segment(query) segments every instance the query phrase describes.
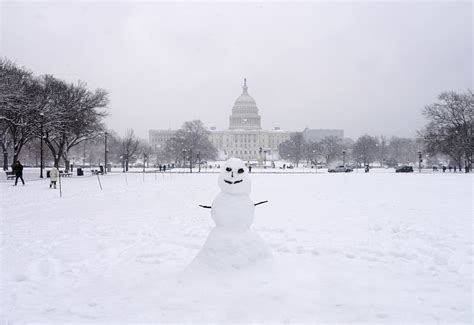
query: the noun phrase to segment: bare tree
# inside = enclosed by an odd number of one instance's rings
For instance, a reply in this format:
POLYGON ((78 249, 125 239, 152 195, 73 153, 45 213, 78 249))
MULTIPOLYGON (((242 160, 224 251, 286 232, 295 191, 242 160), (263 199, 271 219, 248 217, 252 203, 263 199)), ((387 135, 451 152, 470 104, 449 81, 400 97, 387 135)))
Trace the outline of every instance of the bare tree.
POLYGON ((24 68, 20 68, 6 59, 0 59, 0 131, 4 160, 4 169, 8 158, 8 147, 11 143, 13 150, 13 162, 17 160, 23 146, 33 138, 43 139, 53 155, 55 160, 55 165, 58 165, 60 157, 64 157, 67 169, 69 164, 68 153, 71 148, 85 140, 95 137, 102 127, 101 120, 106 113, 97 109, 107 106, 107 93, 103 90, 99 89, 94 92, 87 90, 84 83, 70 84, 48 75, 37 78, 24 68))
POLYGON ((416 161, 417 157, 418 146, 415 139, 398 137, 391 137, 389 143, 387 147, 388 151, 388 157, 387 164, 390 166, 396 166, 399 164, 408 164, 416 161))
POLYGON ((378 146, 378 139, 375 137, 367 135, 362 135, 364 136, 359 137, 355 143, 353 149, 353 155, 358 163, 363 162, 364 166, 365 165, 369 164, 375 160, 377 156, 378 146))
POLYGON ((186 121, 180 130, 177 131, 173 140, 170 140, 166 147, 172 149, 174 153, 179 155, 180 150, 183 154, 183 158, 189 161, 190 172, 192 172, 193 165, 194 165, 201 160, 212 159, 216 159, 217 151, 209 139, 209 132, 200 120, 186 121))
POLYGON ((326 162, 326 164, 329 164, 337 159, 340 159, 343 149, 342 140, 338 137, 334 136, 330 136, 324 138, 320 141, 321 151, 324 158, 326 162))
POLYGON ((105 107, 108 102, 106 91, 99 89, 93 92, 87 90, 85 84, 81 82, 74 84, 69 84, 50 76, 43 77, 45 91, 49 96, 48 104, 41 112, 43 117, 44 129, 44 140, 55 158, 55 165, 57 166, 61 157, 64 159, 66 169, 69 170, 69 151, 75 146, 87 140, 94 138, 104 130, 101 120, 107 114, 99 109, 105 107))
POLYGON ((139 147, 140 141, 135 135, 133 129, 128 129, 125 136, 121 141, 122 149, 122 163, 123 171, 126 172, 129 170, 129 165, 130 161, 134 161, 137 158, 136 155, 139 151, 139 147))
POLYGON ((175 136, 166 141, 164 148, 161 150, 160 155, 164 161, 170 162, 174 162, 177 165, 181 163, 183 157, 184 143, 184 139, 179 138, 175 136))
POLYGON ((472 161, 474 149, 474 93, 469 89, 466 93, 460 94, 453 92, 445 92, 440 94, 438 98, 440 102, 425 107, 423 114, 428 120, 428 124, 420 133, 424 140, 428 151, 433 154, 437 152, 446 154, 453 158, 461 169, 463 157, 466 171, 469 171, 472 167, 472 161))
POLYGON ((152 146, 148 143, 148 141, 141 139, 143 140, 139 140, 139 150, 143 159, 143 170, 145 170, 145 166, 147 168, 149 168, 149 161, 154 151, 152 146))
POLYGON ((384 166, 384 162, 386 161, 388 152, 387 145, 387 140, 385 136, 383 135, 381 135, 378 142, 378 148, 377 157, 380 163, 381 168, 382 167, 384 166))
POLYGON ((4 169, 8 157, 8 153, 7 149, 10 142, 13 148, 13 163, 17 160, 23 146, 33 138, 34 128, 34 124, 36 105, 35 97, 38 89, 37 81, 33 77, 31 72, 23 68, 18 67, 11 61, 4 59, 0 59, 0 113, 2 140, 2 147, 4 155, 4 169))
POLYGON ((317 166, 319 160, 323 157, 323 152, 324 154, 323 148, 320 142, 308 142, 310 143, 305 143, 304 148, 304 157, 308 165, 309 163, 312 165, 317 166))
POLYGON ((2 147, 3 157, 3 169, 4 171, 8 170, 8 150, 10 146, 11 142, 10 135, 8 131, 8 126, 6 121, 2 119, 1 121, 0 119, 0 139, 2 147))
POLYGON ((298 166, 300 160, 305 157, 305 142, 303 136, 301 132, 297 132, 290 135, 290 139, 283 142, 279 145, 279 154, 281 158, 288 159, 292 162, 297 166, 298 166))

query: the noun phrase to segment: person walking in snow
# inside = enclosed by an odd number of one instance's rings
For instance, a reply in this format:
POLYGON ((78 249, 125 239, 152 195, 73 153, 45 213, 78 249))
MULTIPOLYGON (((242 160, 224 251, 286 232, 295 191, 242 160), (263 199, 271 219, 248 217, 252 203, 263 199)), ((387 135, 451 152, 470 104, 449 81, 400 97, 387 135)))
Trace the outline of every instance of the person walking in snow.
POLYGON ((49 186, 51 189, 53 185, 55 190, 56 188, 56 184, 58 180, 59 176, 59 170, 54 166, 50 171, 50 184, 49 186))
POLYGON ((17 161, 14 165, 13 168, 13 172, 14 172, 16 177, 14 186, 16 186, 18 181, 18 179, 22 179, 21 180, 24 186, 25 184, 25 183, 22 176, 23 174, 23 165, 19 162, 21 161, 17 161))

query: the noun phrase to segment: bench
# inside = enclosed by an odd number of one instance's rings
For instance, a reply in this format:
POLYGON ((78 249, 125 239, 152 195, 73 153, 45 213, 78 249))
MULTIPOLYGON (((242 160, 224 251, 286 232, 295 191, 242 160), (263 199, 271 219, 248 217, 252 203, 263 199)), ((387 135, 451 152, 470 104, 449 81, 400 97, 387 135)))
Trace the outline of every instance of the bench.
POLYGON ((70 172, 63 171, 59 171, 59 176, 62 177, 68 177, 72 176, 72 173, 70 172))
POLYGON ((14 172, 12 171, 5 171, 5 173, 8 181, 10 179, 14 179, 16 176, 14 172))

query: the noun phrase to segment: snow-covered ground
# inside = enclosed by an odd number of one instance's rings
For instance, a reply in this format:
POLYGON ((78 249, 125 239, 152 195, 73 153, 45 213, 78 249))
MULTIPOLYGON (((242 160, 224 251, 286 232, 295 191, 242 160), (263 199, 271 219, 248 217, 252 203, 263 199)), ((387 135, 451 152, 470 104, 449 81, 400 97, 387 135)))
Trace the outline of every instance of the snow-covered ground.
POLYGON ((255 201, 269 200, 268 204, 256 207, 254 229, 273 251, 274 263, 271 269, 246 271, 234 274, 211 275, 197 279, 183 279, 180 275, 201 248, 213 226, 209 210, 199 208, 197 204, 210 204, 218 191, 216 174, 127 174, 114 173, 101 177, 102 191, 95 176, 62 178, 62 199, 58 190, 49 190, 47 180, 28 181, 26 186, 11 187, 11 182, 1 181, 1 262, 0 323, 20 322, 65 323, 199 322, 270 323, 292 322, 297 323, 472 323, 473 191, 473 176, 457 173, 429 173, 395 174, 392 169, 375 172, 343 174, 316 173, 302 174, 254 174, 251 198, 255 201))

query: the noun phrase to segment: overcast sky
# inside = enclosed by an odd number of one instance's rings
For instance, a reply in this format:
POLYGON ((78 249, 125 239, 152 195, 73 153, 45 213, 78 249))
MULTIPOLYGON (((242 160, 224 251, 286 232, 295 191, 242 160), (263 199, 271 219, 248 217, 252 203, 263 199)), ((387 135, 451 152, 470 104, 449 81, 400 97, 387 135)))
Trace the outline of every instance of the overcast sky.
POLYGON ((445 90, 464 91, 472 86, 472 24, 473 10, 471 2, 399 2, 225 3, 186 3, 134 2, 3 2, 1 10, 1 54, 38 74, 50 74, 69 81, 83 80, 92 88, 106 88, 110 93, 110 114, 107 125, 121 134, 131 127, 142 137, 147 137, 149 129, 179 128, 185 120, 200 119, 208 126, 227 128, 233 102, 241 94, 243 78, 247 77, 250 96, 255 97, 262 119, 262 126, 269 129, 275 126, 294 131, 308 128, 340 128, 345 130, 345 135, 354 138, 362 134, 414 136, 425 122, 421 114, 424 105, 434 102, 438 94, 445 90))

